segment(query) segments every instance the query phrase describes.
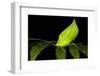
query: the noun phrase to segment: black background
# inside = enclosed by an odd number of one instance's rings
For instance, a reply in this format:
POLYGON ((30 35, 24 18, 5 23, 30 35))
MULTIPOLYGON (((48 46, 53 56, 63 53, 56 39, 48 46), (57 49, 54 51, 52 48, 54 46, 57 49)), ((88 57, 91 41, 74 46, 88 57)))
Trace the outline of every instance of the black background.
MULTIPOLYGON (((75 19, 79 29, 79 32, 77 38, 73 41, 77 42, 81 42, 85 44, 86 45, 88 45, 87 41, 88 43, 88 17, 76 17, 60 16, 52 16, 36 15, 28 15, 28 38, 35 38, 42 39, 50 41, 57 41, 60 33, 69 26, 72 22, 75 17, 75 19)), ((41 53, 37 58, 36 60, 47 60, 56 59, 55 52, 55 48, 56 47, 52 46, 50 47, 49 47, 42 52, 41 53)), ((72 59, 73 58, 70 54, 68 50, 67 53, 66 51, 67 57, 68 59, 72 59)), ((80 52, 81 56, 81 58, 87 58, 87 56, 86 56, 80 52)), ((34 42, 30 40, 28 40, 28 45, 29 45, 34 42)), ((28 53, 30 52, 30 49, 31 47, 28 48, 28 53)), ((28 55, 28 61, 30 58, 29 54, 28 55)), ((66 49, 68 49, 67 47, 66 49)))

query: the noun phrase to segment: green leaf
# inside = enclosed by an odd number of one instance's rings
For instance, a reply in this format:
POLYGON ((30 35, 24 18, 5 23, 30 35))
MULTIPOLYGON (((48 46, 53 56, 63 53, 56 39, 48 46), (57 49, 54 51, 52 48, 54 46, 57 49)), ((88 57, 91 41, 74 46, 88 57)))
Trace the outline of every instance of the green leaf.
POLYGON ((79 49, 80 48, 76 47, 76 45, 73 45, 69 46, 69 51, 73 57, 75 59, 80 57, 79 49))
POLYGON ((61 32, 59 36, 58 41, 56 45, 56 46, 60 46, 63 47, 67 46, 77 37, 78 33, 79 30, 77 25, 75 19, 74 19, 71 25, 61 32))
POLYGON ((66 57, 66 49, 62 47, 56 47, 56 58, 59 59, 65 59, 66 57))
POLYGON ((83 45, 82 43, 77 43, 78 47, 79 47, 81 52, 86 55, 88 55, 88 49, 87 45, 83 45))
POLYGON ((46 48, 50 45, 48 44, 43 42, 39 42, 37 43, 33 43, 36 45, 33 45, 30 51, 30 60, 35 60, 40 53, 46 48))

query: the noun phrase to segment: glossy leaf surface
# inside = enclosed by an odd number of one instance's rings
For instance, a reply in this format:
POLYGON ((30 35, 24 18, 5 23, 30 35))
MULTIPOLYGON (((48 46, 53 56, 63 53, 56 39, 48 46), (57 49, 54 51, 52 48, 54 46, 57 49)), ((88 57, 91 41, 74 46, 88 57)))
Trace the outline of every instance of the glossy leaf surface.
POLYGON ((80 57, 79 48, 74 45, 70 45, 72 46, 69 46, 69 51, 73 57, 75 59, 80 57))
POLYGON ((61 32, 58 39, 56 46, 60 46, 63 47, 67 46, 77 37, 78 33, 79 30, 77 25, 75 19, 74 19, 71 25, 61 32))
POLYGON ((57 59, 65 59, 66 57, 66 49, 62 47, 56 47, 56 55, 57 59))
POLYGON ((34 43, 30 51, 30 60, 35 60, 40 53, 46 48, 50 45, 49 44, 42 42, 37 42, 39 43, 34 43), (35 45, 34 46, 34 44, 35 44, 35 45))

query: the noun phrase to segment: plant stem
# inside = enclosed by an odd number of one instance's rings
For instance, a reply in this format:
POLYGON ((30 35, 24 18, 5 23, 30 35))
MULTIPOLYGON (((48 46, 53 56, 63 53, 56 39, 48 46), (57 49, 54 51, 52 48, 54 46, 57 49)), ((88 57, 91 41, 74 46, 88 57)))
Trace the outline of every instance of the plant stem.
POLYGON ((41 39, 33 38, 29 38, 29 40, 35 40, 45 42, 54 46, 57 46, 52 42, 56 42, 54 41, 49 41, 41 39))
POLYGON ((68 44, 70 45, 68 46, 73 45, 75 46, 80 50, 83 50, 79 48, 81 47, 77 46, 78 45, 74 43, 70 43, 72 44, 68 44))

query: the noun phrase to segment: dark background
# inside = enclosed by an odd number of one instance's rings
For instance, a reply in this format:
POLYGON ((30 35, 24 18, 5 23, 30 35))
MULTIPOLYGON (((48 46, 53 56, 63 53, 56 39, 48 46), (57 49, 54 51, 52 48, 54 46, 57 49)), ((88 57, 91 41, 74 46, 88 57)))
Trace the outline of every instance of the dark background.
MULTIPOLYGON (((28 15, 28 38, 34 38, 43 39, 49 41, 57 41, 60 33, 69 26, 72 22, 75 17, 75 19, 79 29, 79 32, 77 38, 73 41, 77 42, 81 42, 86 45, 88 45, 87 41, 88 43, 88 17, 76 17, 60 16, 49 16, 45 15, 47 16, 41 15, 28 15)), ((41 53, 37 58, 36 60, 49 60, 56 59, 55 52, 55 47, 53 46, 51 46, 49 47, 43 51, 41 53)), ((73 58, 70 54, 68 50, 66 53, 67 55, 67 59, 71 59, 73 58)), ((80 52, 81 56, 80 58, 87 58, 87 56, 86 56, 80 52)), ((30 40, 28 40, 28 45, 29 45, 32 43, 34 42, 30 40)), ((28 50, 28 53, 30 52, 31 47, 29 46, 28 50)), ((28 55, 28 61, 30 58, 29 54, 28 55)), ((67 47, 66 49, 68 49, 67 47)))

